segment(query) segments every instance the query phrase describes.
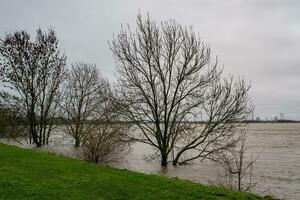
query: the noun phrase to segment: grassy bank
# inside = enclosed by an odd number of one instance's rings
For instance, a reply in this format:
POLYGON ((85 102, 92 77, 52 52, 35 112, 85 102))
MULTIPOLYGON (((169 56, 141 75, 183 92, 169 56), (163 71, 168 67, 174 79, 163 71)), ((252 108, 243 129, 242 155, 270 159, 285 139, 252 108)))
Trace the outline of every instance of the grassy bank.
POLYGON ((74 160, 51 154, 25 149, 0 144, 0 199, 9 199, 13 200, 18 199, 65 199, 130 199, 182 199, 186 200, 191 199, 263 199, 252 194, 222 189, 221 188, 204 186, 189 181, 185 181, 153 175, 148 175, 91 164, 83 161, 74 160))

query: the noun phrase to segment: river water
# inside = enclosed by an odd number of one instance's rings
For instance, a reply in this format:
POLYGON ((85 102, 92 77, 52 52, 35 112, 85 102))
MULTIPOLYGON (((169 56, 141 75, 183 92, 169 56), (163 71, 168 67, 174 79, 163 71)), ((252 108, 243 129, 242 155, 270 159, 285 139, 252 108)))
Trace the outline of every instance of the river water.
MULTIPOLYGON (((280 198, 298 200, 300 199, 300 123, 257 123, 248 125, 247 146, 248 155, 252 154, 253 156, 260 155, 254 166, 254 180, 257 184, 252 191, 262 195, 272 195, 280 198)), ((145 173, 165 175, 207 184, 214 182, 219 179, 219 176, 223 174, 223 170, 210 161, 201 162, 194 161, 192 164, 177 167, 169 166, 166 169, 161 167, 158 160, 149 161, 146 157, 155 151, 151 147, 138 143, 134 143, 132 150, 122 161, 112 164, 117 167, 145 173)))
MULTIPOLYGON (((260 155, 254 166, 254 176, 253 181, 258 183, 251 191, 262 195, 272 195, 283 199, 300 200, 300 123, 255 123, 248 125, 247 142, 246 141, 248 155, 260 155)), ((218 167, 215 163, 208 161, 199 162, 195 161, 188 165, 173 167, 172 165, 165 168, 161 167, 159 160, 150 160, 146 158, 155 151, 151 146, 139 143, 134 143, 129 154, 117 162, 109 164, 118 168, 124 168, 129 170, 151 174, 156 174, 190 180, 206 184, 216 183, 220 176, 224 174, 223 168, 218 167)), ((52 151, 74 157, 79 156, 72 146, 72 140, 68 139, 60 133, 56 133, 55 140, 47 147, 43 150, 52 151)))

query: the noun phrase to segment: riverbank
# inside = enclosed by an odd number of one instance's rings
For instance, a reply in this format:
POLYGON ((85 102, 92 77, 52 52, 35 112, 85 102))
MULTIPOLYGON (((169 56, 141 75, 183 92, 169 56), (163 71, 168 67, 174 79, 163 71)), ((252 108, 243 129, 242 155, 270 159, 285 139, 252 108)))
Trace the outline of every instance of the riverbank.
POLYGON ((35 151, 30 149, 23 149, 16 147, 0 144, 0 193, 1 199, 186 199, 264 199, 253 194, 240 192, 211 186, 205 186, 188 181, 181 180, 153 175, 147 175, 126 170, 115 169, 110 167, 92 164, 88 163, 84 161, 76 160, 48 153, 35 151))

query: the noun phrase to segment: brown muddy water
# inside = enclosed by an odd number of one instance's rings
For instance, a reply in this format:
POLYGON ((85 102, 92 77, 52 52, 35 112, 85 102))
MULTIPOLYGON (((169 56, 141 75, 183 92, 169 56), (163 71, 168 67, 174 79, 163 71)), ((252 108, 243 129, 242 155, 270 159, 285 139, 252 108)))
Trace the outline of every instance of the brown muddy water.
MULTIPOLYGON (((255 164, 254 169, 254 182, 258 182, 256 186, 252 191, 261 195, 272 195, 282 199, 300 200, 300 123, 258 123, 256 124, 249 124, 247 137, 248 155, 259 156, 259 158, 255 164)), ((211 162, 207 161, 200 162, 196 161, 188 165, 174 167, 170 166, 163 168, 160 165, 159 160, 152 160, 146 159, 148 155, 156 151, 151 147, 144 144, 136 143, 132 145, 130 153, 117 162, 109 164, 115 167, 151 174, 156 174, 186 179, 205 184, 215 183, 219 178, 224 173, 222 169, 211 162)), ((55 139, 48 147, 44 147, 45 150, 53 151, 59 153, 74 157, 78 156, 72 147, 71 140, 66 140, 66 138, 57 134, 55 139)))
MULTIPOLYGON (((252 154, 253 156, 260 155, 254 167, 254 182, 257 182, 257 186, 251 190, 254 192, 263 195, 273 195, 279 198, 296 200, 300 200, 300 123, 259 123, 255 124, 249 124, 247 138, 248 156, 252 154)), ((189 165, 180 166, 176 167, 170 166, 167 168, 161 168, 158 161, 148 161, 144 158, 155 151, 151 147, 136 143, 133 146, 132 150, 129 155, 124 158, 121 162, 113 164, 117 167, 145 173, 165 175, 173 177, 177 177, 183 179, 188 179, 197 182, 208 184, 216 182, 224 173, 222 169, 210 161, 200 162, 196 161, 189 165)))

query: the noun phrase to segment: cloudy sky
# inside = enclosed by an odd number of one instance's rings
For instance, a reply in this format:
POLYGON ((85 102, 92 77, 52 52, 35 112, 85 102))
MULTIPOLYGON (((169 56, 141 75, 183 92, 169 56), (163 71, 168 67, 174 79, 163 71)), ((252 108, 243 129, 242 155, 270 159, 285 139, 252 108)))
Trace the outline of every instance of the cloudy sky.
POLYGON ((149 0, 145 1, 139 0, 112 0, 106 1, 94 0, 0 0, 0 34, 1 38, 7 32, 24 29, 33 34, 38 27, 45 29, 50 26, 54 27, 60 39, 62 49, 68 57, 68 63, 79 61, 97 64, 103 74, 113 80, 115 76, 114 63, 108 44, 112 39, 113 35, 118 33, 122 24, 130 24, 134 27, 136 16, 139 11, 144 15, 148 12, 152 18, 158 21, 172 18, 182 25, 193 25, 194 29, 199 32, 203 41, 210 44, 213 54, 219 56, 220 62, 224 65, 226 73, 243 76, 252 84, 251 95, 256 108, 255 115, 258 116, 272 118, 282 112, 286 118, 300 119, 300 1, 296 0, 149 0))

